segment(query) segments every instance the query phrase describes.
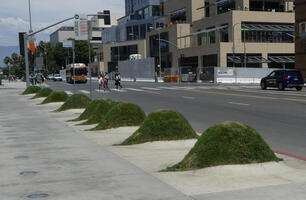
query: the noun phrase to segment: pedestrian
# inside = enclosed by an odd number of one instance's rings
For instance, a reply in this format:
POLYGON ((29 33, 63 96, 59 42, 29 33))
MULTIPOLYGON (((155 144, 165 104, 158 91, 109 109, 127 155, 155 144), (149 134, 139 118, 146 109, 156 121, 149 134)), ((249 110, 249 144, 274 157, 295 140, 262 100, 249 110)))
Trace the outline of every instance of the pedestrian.
POLYGON ((115 74, 115 86, 117 90, 119 87, 122 88, 121 83, 121 79, 120 74, 121 73, 117 72, 115 74))
POLYGON ((109 77, 107 72, 105 72, 104 78, 104 82, 103 87, 104 85, 104 91, 107 90, 111 91, 110 90, 110 88, 108 86, 109 77))
POLYGON ((98 81, 99 87, 99 91, 100 91, 104 84, 104 80, 103 82, 104 79, 102 75, 97 76, 99 77, 98 81))

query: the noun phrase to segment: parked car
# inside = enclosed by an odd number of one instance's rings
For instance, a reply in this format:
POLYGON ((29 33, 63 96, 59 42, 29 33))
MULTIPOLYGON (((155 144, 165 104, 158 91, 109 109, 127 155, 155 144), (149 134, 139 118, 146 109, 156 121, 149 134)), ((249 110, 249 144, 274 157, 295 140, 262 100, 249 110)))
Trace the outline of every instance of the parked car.
POLYGON ((54 79, 54 75, 53 74, 49 74, 47 77, 47 80, 53 80, 54 79))
POLYGON ((62 81, 62 78, 60 74, 55 74, 53 80, 56 81, 62 81))
POLYGON ((261 79, 261 88, 265 90, 268 87, 274 87, 280 89, 278 90, 283 90, 286 88, 296 88, 296 90, 301 91, 304 85, 304 80, 301 74, 298 70, 275 70, 272 72, 267 76, 261 79))

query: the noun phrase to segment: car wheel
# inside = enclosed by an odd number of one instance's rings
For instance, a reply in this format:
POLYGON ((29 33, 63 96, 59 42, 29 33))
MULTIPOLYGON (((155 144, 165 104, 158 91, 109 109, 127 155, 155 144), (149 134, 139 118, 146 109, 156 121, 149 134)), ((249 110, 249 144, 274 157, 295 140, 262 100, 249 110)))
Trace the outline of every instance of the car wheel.
POLYGON ((296 89, 297 91, 301 91, 302 89, 302 87, 301 86, 297 86, 296 89))
POLYGON ((279 82, 278 85, 278 89, 280 90, 284 90, 285 88, 283 83, 281 82, 279 82))
POLYGON ((267 87, 265 82, 263 80, 261 83, 261 89, 266 90, 267 87))

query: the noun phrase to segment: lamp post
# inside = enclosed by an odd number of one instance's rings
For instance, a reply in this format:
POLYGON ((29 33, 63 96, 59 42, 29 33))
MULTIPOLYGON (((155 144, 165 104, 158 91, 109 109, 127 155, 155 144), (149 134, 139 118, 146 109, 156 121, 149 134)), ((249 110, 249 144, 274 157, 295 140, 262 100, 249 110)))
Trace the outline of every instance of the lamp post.
POLYGON ((90 66, 91 62, 91 48, 90 43, 91 37, 90 39, 91 33, 90 35, 91 31, 91 20, 88 20, 88 28, 87 26, 88 30, 88 68, 90 86, 90 98, 92 101, 92 79, 91 64, 90 66))
MULTIPOLYGON (((246 28, 241 28, 242 31, 244 31, 244 66, 246 69, 246 41, 245 34, 247 30, 250 30, 246 28)), ((232 28, 232 37, 233 45, 232 49, 233 53, 233 57, 235 57, 235 44, 234 33, 234 29, 236 25, 240 24, 242 23, 238 22, 234 24, 232 28)), ((233 60, 233 67, 235 67, 235 63, 233 60)))
POLYGON ((162 60, 161 55, 161 48, 160 43, 161 37, 159 36, 161 36, 160 32, 161 28, 158 28, 159 42, 159 76, 161 79, 161 58, 162 60))

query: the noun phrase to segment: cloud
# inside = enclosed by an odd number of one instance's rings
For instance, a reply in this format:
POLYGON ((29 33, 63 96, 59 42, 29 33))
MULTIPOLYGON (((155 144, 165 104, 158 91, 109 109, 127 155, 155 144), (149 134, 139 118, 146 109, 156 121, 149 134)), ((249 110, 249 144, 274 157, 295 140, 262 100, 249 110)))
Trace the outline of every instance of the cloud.
MULTIPOLYGON (((124 0, 63 0, 31 0, 33 30, 37 30, 44 27, 57 22, 66 18, 74 16, 75 13, 96 13, 99 11, 107 10, 111 10, 111 14, 124 13, 124 0)), ((0 8, 1 12, 0 13, 0 46, 9 45, 18 45, 18 32, 24 32, 28 31, 29 27, 28 17, 28 0, 5 0, 1 1, 0 8)), ((59 26, 47 30, 37 35, 37 40, 49 40, 49 34, 55 31, 59 26)), ((72 22, 61 25, 72 25, 72 22)))

